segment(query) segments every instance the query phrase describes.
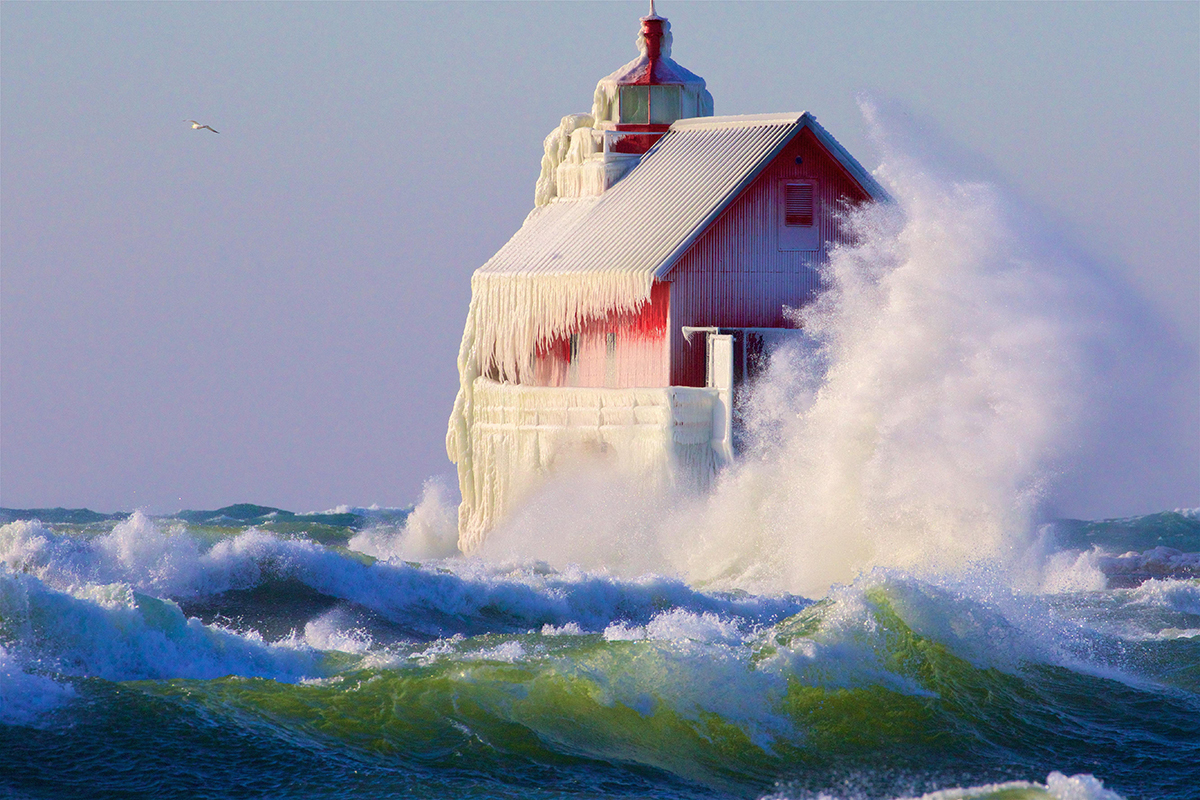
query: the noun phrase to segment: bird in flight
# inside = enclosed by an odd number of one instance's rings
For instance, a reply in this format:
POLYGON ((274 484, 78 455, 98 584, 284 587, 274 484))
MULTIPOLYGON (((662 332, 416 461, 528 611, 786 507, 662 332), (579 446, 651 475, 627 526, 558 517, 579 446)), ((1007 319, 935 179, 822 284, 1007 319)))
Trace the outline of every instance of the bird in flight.
POLYGON ((189 119, 184 121, 191 123, 192 129, 197 130, 206 129, 219 134, 219 131, 217 131, 208 125, 203 125, 197 121, 189 119))

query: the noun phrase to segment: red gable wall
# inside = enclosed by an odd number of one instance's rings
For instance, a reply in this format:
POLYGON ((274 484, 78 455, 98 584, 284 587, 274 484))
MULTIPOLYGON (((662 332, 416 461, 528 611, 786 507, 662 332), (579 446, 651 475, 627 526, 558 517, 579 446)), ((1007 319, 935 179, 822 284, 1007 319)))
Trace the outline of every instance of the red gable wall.
POLYGON ((522 382, 540 386, 655 387, 670 385, 703 386, 705 382, 705 336, 693 336, 690 345, 683 337, 681 327, 789 327, 782 314, 784 305, 797 307, 812 298, 818 287, 816 266, 827 257, 827 242, 839 243, 847 240, 833 217, 842 202, 861 203, 871 199, 807 128, 801 130, 680 258, 665 280, 654 285, 651 302, 637 312, 586 321, 575 334, 573 358, 570 337, 563 337, 539 347, 530 373, 522 376, 522 382), (779 250, 779 231, 785 181, 813 181, 816 185, 814 214, 819 226, 819 250, 779 250))
POLYGON ((861 203, 870 200, 869 196, 806 127, 793 138, 763 171, 682 256, 665 279, 670 282, 670 385, 703 386, 705 381, 704 336, 694 336, 690 345, 682 337, 681 326, 752 327, 790 327, 782 314, 783 306, 798 306, 812 299, 819 285, 815 267, 827 257, 827 242, 840 243, 847 239, 833 216, 842 202, 861 203), (779 250, 780 210, 784 203, 783 184, 790 179, 816 182, 814 204, 821 245, 816 251, 779 250))

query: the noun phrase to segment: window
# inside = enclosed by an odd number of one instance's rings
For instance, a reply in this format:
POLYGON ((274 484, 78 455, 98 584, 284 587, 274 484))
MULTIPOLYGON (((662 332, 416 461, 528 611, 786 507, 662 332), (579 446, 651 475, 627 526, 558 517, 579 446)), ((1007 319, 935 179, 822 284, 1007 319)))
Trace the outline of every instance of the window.
POLYGON ((621 86, 620 90, 619 101, 620 123, 645 124, 649 122, 649 86, 621 86))
POLYGON ((606 349, 608 354, 611 355, 616 351, 616 332, 608 332, 606 335, 606 349))
POLYGON ((812 251, 821 249, 821 224, 819 210, 819 195, 814 181, 783 181, 779 188, 778 248, 782 251, 812 251))
POLYGON ((676 85, 650 86, 650 121, 654 124, 670 124, 681 118, 681 87, 676 85))
POLYGON ((574 363, 578 361, 579 355, 579 333, 573 333, 569 335, 569 362, 574 363))
POLYGON ((682 87, 678 85, 639 85, 619 87, 619 122, 627 124, 670 124, 682 117, 682 87))

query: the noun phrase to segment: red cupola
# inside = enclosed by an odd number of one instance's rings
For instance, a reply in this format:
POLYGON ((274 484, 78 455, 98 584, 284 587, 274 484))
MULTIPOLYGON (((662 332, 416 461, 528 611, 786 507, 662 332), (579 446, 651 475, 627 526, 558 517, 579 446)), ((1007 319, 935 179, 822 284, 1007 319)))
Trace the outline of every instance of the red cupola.
POLYGON ((670 58, 672 38, 669 20, 656 14, 652 0, 649 15, 640 19, 641 27, 637 41, 640 56, 599 82, 597 87, 593 113, 597 126, 625 134, 611 137, 609 147, 611 152, 645 153, 676 119, 713 115, 712 95, 706 89, 704 80, 670 58))

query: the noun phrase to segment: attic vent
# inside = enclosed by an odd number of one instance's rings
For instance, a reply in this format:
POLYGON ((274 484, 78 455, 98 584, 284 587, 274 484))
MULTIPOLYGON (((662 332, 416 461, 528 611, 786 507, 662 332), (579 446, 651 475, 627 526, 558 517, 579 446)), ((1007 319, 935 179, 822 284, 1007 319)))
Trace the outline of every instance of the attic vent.
POLYGON ((785 200, 785 220, 787 226, 802 226, 807 227, 813 225, 813 184, 787 184, 785 200))
POLYGON ((779 196, 782 200, 777 207, 778 211, 777 236, 779 251, 814 251, 820 249, 822 223, 816 212, 816 206, 819 198, 816 181, 797 182, 784 180, 779 187, 779 196))

